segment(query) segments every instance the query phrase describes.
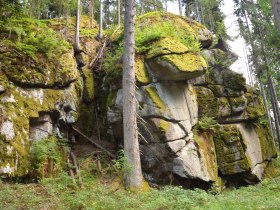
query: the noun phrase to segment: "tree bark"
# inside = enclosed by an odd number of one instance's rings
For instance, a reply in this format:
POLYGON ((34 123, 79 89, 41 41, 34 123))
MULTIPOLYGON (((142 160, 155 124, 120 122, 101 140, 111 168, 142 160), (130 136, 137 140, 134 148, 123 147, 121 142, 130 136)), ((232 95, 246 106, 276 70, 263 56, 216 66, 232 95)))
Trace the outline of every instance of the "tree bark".
POLYGON ((89 11, 90 15, 89 13, 90 19, 90 28, 93 28, 94 12, 94 0, 90 0, 90 6, 89 11))
POLYGON ((144 11, 144 4, 143 0, 140 0, 141 10, 140 11, 140 15, 143 15, 144 11))
POLYGON ((273 90, 273 86, 271 82, 271 79, 269 79, 268 84, 271 98, 271 102, 273 110, 274 118, 275 125, 277 138, 278 142, 278 146, 280 146, 280 133, 279 120, 277 112, 278 107, 278 103, 279 102, 275 101, 275 98, 273 92, 274 92, 273 90))
POLYGON ((117 0, 117 4, 118 18, 118 27, 120 27, 121 21, 121 13, 120 15, 121 11, 121 2, 120 1, 122 0, 117 0))
POLYGON ((76 21, 75 36, 74 50, 75 52, 79 52, 80 50, 79 36, 79 32, 80 18, 80 0, 77 0, 77 4, 76 17, 76 21))
MULTIPOLYGON (((272 122, 269 109, 267 101, 267 99, 263 83, 261 82, 263 81, 259 81, 261 90, 261 93, 263 97, 263 100, 266 112, 267 118, 269 125, 270 128, 273 134, 275 133, 273 131, 273 129, 272 122)), ((276 136, 274 135, 274 139, 276 136)))
POLYGON ((102 0, 100 0, 100 14, 99 29, 99 37, 102 38, 103 36, 103 31, 102 33, 103 29, 103 24, 102 26, 103 22, 103 5, 102 0))
POLYGON ((134 30, 136 11, 135 4, 135 0, 126 0, 125 2, 124 43, 123 66, 123 118, 124 140, 124 152, 126 160, 126 164, 124 166, 125 171, 124 176, 124 184, 127 189, 138 189, 142 187, 142 177, 138 136, 136 116, 136 105, 135 82, 135 69, 134 65, 135 53, 135 45, 134 30))
POLYGON ((272 9, 276 25, 276 26, 278 29, 279 35, 280 33, 280 0, 271 0, 272 9))
POLYGON ((179 15, 182 16, 182 9, 181 0, 178 0, 179 11, 179 15))
POLYGON ((66 16, 65 31, 65 40, 69 39, 68 38, 68 30, 69 16, 69 4, 68 0, 67 0, 66 7, 66 16))

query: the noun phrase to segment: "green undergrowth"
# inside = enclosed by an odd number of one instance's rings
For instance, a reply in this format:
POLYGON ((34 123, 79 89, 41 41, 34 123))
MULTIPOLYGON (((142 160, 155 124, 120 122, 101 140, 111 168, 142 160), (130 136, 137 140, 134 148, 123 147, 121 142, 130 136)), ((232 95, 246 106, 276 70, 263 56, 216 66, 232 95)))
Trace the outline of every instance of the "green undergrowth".
MULTIPOLYGON (((149 192, 141 193, 134 193, 129 191, 125 191, 122 186, 110 178, 104 178, 104 173, 99 171, 93 166, 97 160, 86 160, 87 164, 79 163, 87 169, 81 171, 84 188, 80 188, 78 182, 74 183, 70 176, 64 173, 56 178, 43 179, 38 183, 33 183, 25 184, 0 182, 0 209, 146 209, 211 209, 215 210, 224 209, 279 209, 280 199, 280 181, 279 170, 277 177, 272 179, 265 179, 262 183, 247 187, 242 187, 238 189, 228 189, 217 195, 212 194, 200 189, 190 190, 181 189, 181 187, 169 186, 162 187, 160 190, 151 188, 149 192)), ((276 164, 279 168, 279 157, 276 164)))
POLYGON ((11 29, 9 24, 1 21, 0 24, 0 35, 2 42, 11 47, 19 51, 24 54, 36 59, 38 54, 46 55, 48 59, 55 58, 56 56, 66 52, 72 47, 55 32, 47 26, 44 22, 28 18, 21 18, 19 19, 13 19, 11 29))

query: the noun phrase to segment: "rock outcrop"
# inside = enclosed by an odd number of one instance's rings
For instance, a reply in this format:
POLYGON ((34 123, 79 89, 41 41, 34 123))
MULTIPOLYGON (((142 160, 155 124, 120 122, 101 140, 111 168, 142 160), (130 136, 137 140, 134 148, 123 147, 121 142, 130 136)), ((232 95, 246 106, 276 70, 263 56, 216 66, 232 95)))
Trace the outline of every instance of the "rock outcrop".
MULTIPOLYGON (((1 21, 0 38, 1 36, 0 47, 0 173, 9 176, 26 176, 30 171, 30 147, 33 141, 46 138, 52 135, 61 138, 69 138, 69 126, 77 121, 82 97, 90 101, 93 97, 93 77, 88 69, 83 72, 78 71, 75 58, 70 43, 72 42, 74 31, 72 26, 68 31, 68 42, 55 32, 57 24, 61 30, 63 26, 61 19, 46 21, 39 21, 26 18, 25 19, 13 20, 13 27, 11 33, 11 38, 8 38, 9 30, 1 21)), ((85 52, 95 49, 94 41, 87 41, 84 37, 81 42, 85 52)), ((83 32, 98 31, 95 29, 88 30, 83 27, 83 32)), ((84 59, 90 60, 85 55, 84 59)))
MULTIPOLYGON (((233 180, 237 183, 254 183, 260 181, 267 167, 277 155, 273 138, 268 127, 263 120, 265 112, 259 91, 246 85, 245 80, 241 75, 228 69, 237 57, 232 52, 214 48, 212 33, 202 25, 188 18, 165 13, 153 12, 137 18, 136 45, 137 106, 142 168, 146 179, 152 182, 184 185, 188 187, 209 187, 213 184, 222 187, 222 181, 230 185, 233 180)), ((65 35, 65 23, 63 19, 57 19, 39 22, 28 19, 13 21, 14 26, 23 30, 12 30, 11 39, 7 39, 9 31, 4 24, 0 31, 0 174, 11 176, 24 176, 30 172, 30 146, 34 141, 54 135, 60 138, 73 138, 68 133, 69 125, 76 123, 89 137, 92 133, 97 113, 102 119, 97 126, 102 133, 113 137, 115 141, 121 143, 123 138, 122 119, 122 92, 121 83, 122 32, 118 31, 111 36, 111 42, 105 54, 102 67, 104 71, 97 70, 94 82, 90 63, 95 56, 98 44, 93 38, 98 28, 88 29, 86 19, 82 16, 81 27, 82 56, 74 57, 71 47, 74 32, 71 26, 74 21, 70 18, 66 41, 56 31, 65 35), (96 107, 91 103, 96 96, 96 107)))
MULTIPOLYGON (((136 23, 140 30, 136 36, 137 53, 136 58, 137 98, 138 106, 137 111, 139 116, 138 125, 141 138, 140 143, 142 167, 146 179, 153 182, 162 183, 179 183, 191 187, 191 183, 206 186, 211 183, 221 184, 221 178, 227 183, 235 176, 235 181, 251 183, 260 181, 267 165, 277 155, 273 139, 268 126, 260 121, 265 115, 262 99, 258 90, 246 85, 245 78, 241 75, 232 71, 228 68, 238 58, 234 53, 210 47, 212 40, 212 35, 206 28, 190 19, 169 14, 156 12, 139 18, 136 23), (160 31, 159 27, 168 28, 169 24, 174 32, 167 34, 160 31), (154 33, 155 35, 141 40, 142 36, 148 36, 154 33), (148 29, 150 34, 143 34, 148 29), (171 33, 180 35, 182 37, 175 36, 171 33), (202 48, 197 48, 198 44, 202 48)), ((107 77, 111 93, 107 100, 107 119, 116 140, 122 141, 122 88, 110 77, 119 78, 112 68, 107 77)), ((114 37, 116 46, 119 39, 114 37)))

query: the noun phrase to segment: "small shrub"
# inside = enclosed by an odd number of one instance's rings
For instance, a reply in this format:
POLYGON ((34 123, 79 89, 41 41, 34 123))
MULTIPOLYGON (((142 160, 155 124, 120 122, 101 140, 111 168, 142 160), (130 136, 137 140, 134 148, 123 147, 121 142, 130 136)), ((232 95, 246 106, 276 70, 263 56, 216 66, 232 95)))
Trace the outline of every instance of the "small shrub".
POLYGON ((45 138, 37 140, 35 140, 32 144, 30 152, 31 166, 36 177, 41 177, 41 178, 55 175, 62 171, 64 163, 63 152, 64 148, 63 147, 58 145, 58 141, 55 137, 51 136, 49 138, 45 138))

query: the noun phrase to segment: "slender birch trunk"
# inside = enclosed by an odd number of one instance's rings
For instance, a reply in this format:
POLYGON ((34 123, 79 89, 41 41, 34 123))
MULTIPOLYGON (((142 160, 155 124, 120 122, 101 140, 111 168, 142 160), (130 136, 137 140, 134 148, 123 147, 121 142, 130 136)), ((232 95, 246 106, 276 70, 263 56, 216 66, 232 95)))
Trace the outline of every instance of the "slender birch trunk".
POLYGON ((135 70, 134 66, 135 52, 135 44, 134 31, 135 19, 136 13, 135 0, 126 0, 125 2, 124 43, 123 68, 123 118, 124 140, 124 152, 126 159, 124 178, 124 184, 127 189, 136 189, 142 187, 142 177, 138 136, 136 116, 136 105, 135 82, 135 70))

